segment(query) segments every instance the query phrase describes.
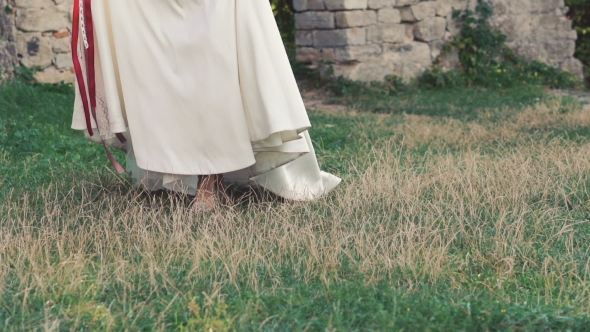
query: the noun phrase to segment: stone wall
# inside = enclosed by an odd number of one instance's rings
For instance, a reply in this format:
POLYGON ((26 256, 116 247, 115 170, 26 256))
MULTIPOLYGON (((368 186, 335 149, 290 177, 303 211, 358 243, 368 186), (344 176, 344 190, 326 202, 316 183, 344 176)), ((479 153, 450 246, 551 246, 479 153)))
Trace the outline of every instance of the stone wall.
POLYGON ((0 78, 6 73, 11 71, 13 66, 16 62, 16 49, 14 41, 14 26, 12 20, 12 16, 10 4, 4 0, 0 0, 0 78))
POLYGON ((9 0, 10 14, 6 17, 14 27, 13 32, 14 40, 13 47, 17 57, 13 60, 24 66, 41 69, 35 75, 39 81, 53 83, 62 81, 73 82, 74 78, 72 67, 70 44, 71 15, 73 0, 9 0))
MULTIPOLYGON (((295 0, 297 60, 315 65, 321 62, 332 63, 336 75, 365 81, 380 80, 391 74, 407 78, 416 77, 437 60, 445 43, 460 31, 452 17, 453 9, 464 9, 470 4, 474 9, 476 0, 433 0, 429 1, 417 0, 295 0)), ((494 6, 493 24, 508 36, 508 44, 519 54, 530 60, 539 60, 582 76, 582 64, 573 57, 577 35, 566 15, 568 10, 563 0, 489 0, 494 6)))
MULTIPOLYGON (((432 64, 438 58, 444 44, 459 31, 451 16, 453 9, 465 9, 469 0, 294 0, 296 28, 297 57, 299 61, 316 65, 321 61, 333 63, 336 75, 342 75, 348 78, 364 80, 381 80, 385 75, 393 74, 406 78, 415 77, 432 64)), ((9 69, 15 63, 43 69, 35 74, 38 80, 44 82, 73 81, 70 47, 70 35, 72 0, 0 0, 0 69, 9 69)), ((530 59, 540 60, 581 75, 583 66, 574 57, 576 34, 566 16, 567 9, 563 0, 488 0, 493 3, 495 12, 493 23, 508 36, 509 44, 518 53, 530 59)))

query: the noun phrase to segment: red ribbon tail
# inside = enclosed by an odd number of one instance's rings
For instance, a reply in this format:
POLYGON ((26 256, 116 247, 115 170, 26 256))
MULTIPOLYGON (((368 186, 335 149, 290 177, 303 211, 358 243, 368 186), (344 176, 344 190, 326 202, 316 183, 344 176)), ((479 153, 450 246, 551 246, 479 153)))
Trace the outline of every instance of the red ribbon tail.
POLYGON ((105 143, 103 141, 103 145, 108 158, 111 163, 117 172, 118 174, 122 174, 126 172, 124 168, 115 158, 110 151, 105 143))
POLYGON ((84 110, 87 130, 90 136, 94 135, 92 127, 89 102, 81 64, 78 51, 79 50, 80 28, 80 4, 78 0, 74 0, 72 36, 71 44, 72 52, 72 57, 78 88, 81 96, 83 108, 84 110))
POLYGON ((125 142, 126 144, 127 140, 125 136, 121 133, 116 133, 116 136, 120 142, 124 144, 125 142))
MULTIPOLYGON (((74 0, 74 5, 72 35, 72 55, 76 77, 82 100, 86 121, 87 129, 90 136, 94 135, 91 121, 92 117, 98 127, 98 121, 96 115, 97 100, 96 93, 95 47, 94 38, 94 30, 91 6, 91 0, 74 0), (80 26, 80 18, 84 17, 86 38, 88 42, 87 48, 84 55, 86 60, 87 82, 84 79, 82 65, 79 58, 80 26), (80 2, 84 4, 82 17, 80 11, 80 2)), ((125 173, 125 170, 112 154, 101 136, 102 142, 106 153, 109 160, 115 169, 120 174, 125 173)), ((122 133, 115 134, 122 144, 128 141, 122 133)))

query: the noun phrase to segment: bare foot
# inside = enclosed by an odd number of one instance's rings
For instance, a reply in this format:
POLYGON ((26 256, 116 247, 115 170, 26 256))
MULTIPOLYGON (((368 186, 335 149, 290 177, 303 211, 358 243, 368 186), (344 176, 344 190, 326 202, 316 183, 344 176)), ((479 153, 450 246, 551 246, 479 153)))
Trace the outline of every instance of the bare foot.
POLYGON ((218 201, 217 197, 217 193, 219 189, 222 177, 221 175, 204 175, 200 176, 194 203, 196 209, 206 212, 210 212, 214 211, 217 206, 218 201))

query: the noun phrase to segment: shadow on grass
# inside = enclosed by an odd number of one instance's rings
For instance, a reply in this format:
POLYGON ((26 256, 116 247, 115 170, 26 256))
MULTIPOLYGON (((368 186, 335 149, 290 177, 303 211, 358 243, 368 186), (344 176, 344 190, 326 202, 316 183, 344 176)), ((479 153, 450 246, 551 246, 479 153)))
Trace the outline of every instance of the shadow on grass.
POLYGON ((360 111, 388 114, 407 114, 422 115, 434 117, 449 117, 467 121, 477 119, 481 111, 488 110, 518 109, 535 104, 545 99, 545 92, 542 88, 533 86, 524 86, 516 88, 503 90, 478 88, 466 89, 418 90, 390 95, 385 95, 380 93, 360 95, 351 97, 343 96, 337 99, 345 102, 351 107, 360 111))

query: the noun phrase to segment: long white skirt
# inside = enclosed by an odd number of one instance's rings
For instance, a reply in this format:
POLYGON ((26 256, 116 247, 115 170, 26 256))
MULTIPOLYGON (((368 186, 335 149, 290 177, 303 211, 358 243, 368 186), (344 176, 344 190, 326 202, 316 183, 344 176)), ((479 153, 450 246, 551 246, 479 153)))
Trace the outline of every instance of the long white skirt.
MULTIPOLYGON (((341 179, 320 171, 307 130, 311 126, 294 78, 268 0, 193 0, 173 1, 151 0, 93 0, 92 7, 95 35, 97 78, 97 121, 91 121, 96 133, 91 139, 128 151, 127 169, 135 184, 153 190, 165 188, 195 194, 199 175, 224 174, 226 181, 239 182, 251 181, 287 199, 310 200, 323 195, 338 185, 341 179), (114 133, 124 133, 128 140, 126 144, 117 144, 114 133)), ((86 125, 80 92, 77 88, 72 128, 85 131, 86 125)), ((79 53, 83 54, 84 44, 81 35, 78 41, 79 53)))

